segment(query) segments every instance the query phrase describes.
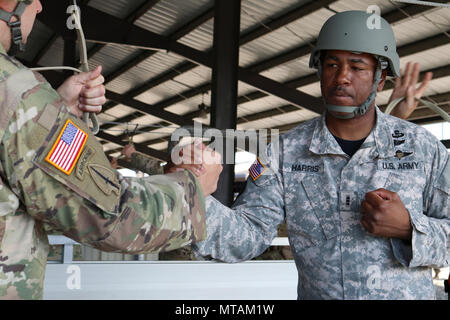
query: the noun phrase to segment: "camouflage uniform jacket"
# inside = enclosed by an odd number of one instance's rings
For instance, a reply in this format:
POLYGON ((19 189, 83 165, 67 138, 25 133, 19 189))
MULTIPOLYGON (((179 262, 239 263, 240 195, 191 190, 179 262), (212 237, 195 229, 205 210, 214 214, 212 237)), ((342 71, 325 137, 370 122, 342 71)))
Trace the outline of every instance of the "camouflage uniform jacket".
POLYGON ((47 233, 59 232, 79 242, 105 251, 131 253, 157 252, 181 247, 206 237, 204 201, 201 188, 196 177, 187 171, 166 175, 156 175, 145 178, 124 178, 111 168, 100 144, 81 120, 70 114, 66 105, 40 74, 34 73, 6 54, 0 44, 0 298, 41 299, 43 294, 43 281, 48 251, 47 233), (57 151, 62 142, 71 147, 67 153, 57 151), (75 140, 72 132, 85 133, 84 140, 75 140), (54 151, 64 163, 52 159, 54 151), (77 141, 85 141, 81 148, 77 141))
POLYGON ((264 162, 266 172, 256 180, 249 178, 245 190, 235 202, 232 209, 226 208, 211 196, 206 199, 208 236, 206 240, 193 245, 197 255, 229 262, 247 260, 258 255, 269 246, 276 234, 276 227, 286 217, 289 240, 298 271, 298 299, 435 299, 430 266, 444 267, 449 265, 450 204, 450 168, 448 152, 442 144, 425 129, 405 121, 384 114, 376 107, 377 120, 376 125, 359 150, 350 159, 342 150, 326 126, 325 116, 315 118, 295 128, 280 138, 279 157, 275 156, 274 148, 267 149, 264 162), (366 232, 361 223, 360 205, 366 193, 382 187, 397 193, 409 212, 413 230, 412 241, 406 242, 399 239, 376 237, 366 232))
MULTIPOLYGON (((147 156, 141 154, 137 152, 132 154, 130 161, 130 167, 136 170, 138 170, 149 175, 162 174, 164 173, 164 167, 161 166, 161 162, 147 156)), ((196 260, 195 255, 190 245, 184 247, 170 251, 160 252, 158 258, 160 260, 167 260, 171 261, 176 260, 196 260)))
POLYGON ((143 155, 138 153, 139 152, 136 152, 131 155, 130 164, 130 166, 135 169, 141 171, 150 175, 163 174, 164 174, 164 171, 160 161, 143 155))

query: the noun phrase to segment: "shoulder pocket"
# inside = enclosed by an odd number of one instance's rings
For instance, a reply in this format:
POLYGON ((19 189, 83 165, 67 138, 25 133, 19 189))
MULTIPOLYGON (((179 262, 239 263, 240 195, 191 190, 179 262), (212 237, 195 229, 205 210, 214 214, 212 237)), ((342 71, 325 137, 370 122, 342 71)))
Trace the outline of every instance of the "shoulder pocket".
POLYGON ((114 214, 119 213, 119 205, 121 190, 121 186, 115 170, 111 168, 110 164, 103 151, 101 144, 97 141, 95 137, 81 120, 67 113, 60 113, 50 131, 46 136, 43 143, 37 150, 36 155, 33 160, 34 164, 49 175, 85 199, 91 202, 104 211, 114 214))

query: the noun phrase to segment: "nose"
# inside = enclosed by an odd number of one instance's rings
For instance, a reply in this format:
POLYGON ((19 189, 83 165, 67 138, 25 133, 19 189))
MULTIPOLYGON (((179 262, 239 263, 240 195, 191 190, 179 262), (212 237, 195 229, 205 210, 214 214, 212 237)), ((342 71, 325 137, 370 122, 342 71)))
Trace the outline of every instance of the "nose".
POLYGON ((350 79, 351 75, 349 68, 349 66, 345 65, 343 65, 339 67, 336 73, 335 77, 336 84, 341 85, 345 85, 350 83, 351 82, 350 79))

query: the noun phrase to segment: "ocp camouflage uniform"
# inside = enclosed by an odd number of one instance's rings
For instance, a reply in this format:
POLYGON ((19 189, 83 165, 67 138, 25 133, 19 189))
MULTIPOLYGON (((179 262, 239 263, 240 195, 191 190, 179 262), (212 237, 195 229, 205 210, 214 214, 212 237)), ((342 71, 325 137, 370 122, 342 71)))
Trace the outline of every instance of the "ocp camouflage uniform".
MULTIPOLYGON (((130 163, 130 167, 134 169, 150 175, 159 174, 164 174, 164 169, 161 165, 160 161, 154 159, 136 152, 131 155, 130 163)), ((158 258, 160 260, 166 261, 171 260, 186 261, 197 260, 192 250, 190 245, 170 251, 160 252, 158 258)))
POLYGON ((82 121, 70 114, 58 95, 42 76, 27 69, 14 59, 8 57, 0 45, 0 269, 0 298, 40 299, 43 295, 43 284, 48 248, 47 232, 60 232, 76 241, 105 251, 131 253, 157 252, 181 247, 205 237, 204 201, 201 188, 194 175, 186 171, 163 176, 157 175, 146 178, 124 178, 111 168, 101 146, 82 121), (58 141, 63 139, 60 135, 67 120, 88 134, 88 138, 70 175, 64 173, 46 159, 58 141))
POLYGON ((236 201, 232 209, 225 207, 212 197, 206 198, 208 238, 192 246, 197 254, 227 262, 235 262, 247 260, 258 255, 269 246, 277 232, 276 226, 286 218, 289 238, 298 271, 298 299, 435 299, 431 267, 444 267, 449 265, 450 203, 450 171, 449 156, 445 147, 425 129, 405 121, 383 114, 377 107, 376 112, 377 118, 376 125, 359 150, 350 159, 342 150, 326 126, 324 116, 313 119, 295 128, 280 138, 280 158, 268 147, 266 154, 267 159, 262 159, 267 171, 255 181, 249 178, 244 192, 236 201), (372 236, 362 226, 360 208, 365 193, 382 188, 398 193, 409 213, 413 230, 412 241, 372 236))
POLYGON ((160 161, 146 156, 144 156, 136 152, 131 155, 130 163, 130 167, 137 170, 141 171, 150 175, 164 174, 164 171, 160 161))

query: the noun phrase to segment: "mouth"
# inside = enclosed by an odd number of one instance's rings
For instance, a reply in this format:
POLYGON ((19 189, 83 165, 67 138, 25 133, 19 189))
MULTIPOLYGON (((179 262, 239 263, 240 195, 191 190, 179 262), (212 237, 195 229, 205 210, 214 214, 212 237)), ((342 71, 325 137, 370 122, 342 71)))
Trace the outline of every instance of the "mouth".
POLYGON ((349 94, 344 91, 336 91, 332 94, 335 96, 340 97, 352 97, 349 94))
POLYGON ((329 95, 327 100, 332 103, 338 105, 345 105, 352 104, 353 100, 353 97, 344 90, 332 90, 329 95))

